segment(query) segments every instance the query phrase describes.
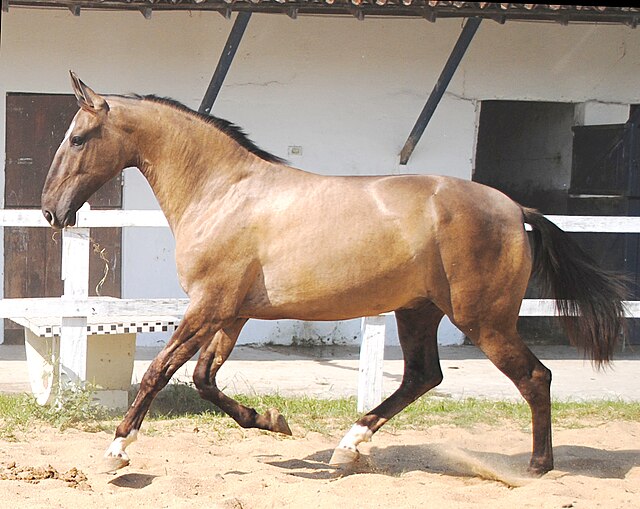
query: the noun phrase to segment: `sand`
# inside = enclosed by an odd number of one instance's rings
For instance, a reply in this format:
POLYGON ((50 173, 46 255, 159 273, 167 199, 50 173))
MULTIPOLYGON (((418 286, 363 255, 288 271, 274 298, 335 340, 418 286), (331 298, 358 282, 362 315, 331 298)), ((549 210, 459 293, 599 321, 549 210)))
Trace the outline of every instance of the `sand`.
POLYGON ((221 432, 183 421, 168 423, 153 423, 129 449, 131 465, 115 473, 105 473, 101 457, 111 438, 111 433, 39 428, 19 436, 17 442, 0 441, 0 507, 15 508, 235 508, 401 508, 567 508, 640 508, 640 423, 613 422, 576 429, 556 429, 554 433, 556 469, 540 478, 529 478, 526 473, 531 438, 529 432, 510 426, 460 428, 453 426, 435 426, 429 429, 393 432, 381 430, 370 443, 361 445, 362 457, 355 467, 345 471, 329 467, 328 460, 341 435, 328 436, 293 428, 294 437, 284 437, 253 430, 232 429, 221 432))

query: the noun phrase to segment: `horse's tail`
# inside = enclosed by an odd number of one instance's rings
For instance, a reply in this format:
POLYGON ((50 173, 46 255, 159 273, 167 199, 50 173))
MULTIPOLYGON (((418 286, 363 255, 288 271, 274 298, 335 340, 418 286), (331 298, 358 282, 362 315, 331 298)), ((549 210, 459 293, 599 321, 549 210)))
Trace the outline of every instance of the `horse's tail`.
POLYGON ((545 291, 549 291, 556 301, 556 305, 561 322, 571 344, 577 347, 599 367, 611 360, 618 339, 624 330, 624 309, 623 300, 627 293, 626 277, 602 270, 593 259, 568 235, 536 210, 522 207, 524 221, 533 228, 533 272, 541 283, 545 291))

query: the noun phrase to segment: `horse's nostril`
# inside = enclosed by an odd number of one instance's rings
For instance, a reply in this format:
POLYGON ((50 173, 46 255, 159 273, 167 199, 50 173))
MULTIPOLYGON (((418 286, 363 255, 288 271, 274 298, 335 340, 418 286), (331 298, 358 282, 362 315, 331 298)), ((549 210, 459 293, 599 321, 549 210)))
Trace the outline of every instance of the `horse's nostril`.
POLYGON ((48 223, 51 225, 53 224, 53 217, 52 213, 47 210, 46 210, 42 212, 44 213, 43 214, 48 223))

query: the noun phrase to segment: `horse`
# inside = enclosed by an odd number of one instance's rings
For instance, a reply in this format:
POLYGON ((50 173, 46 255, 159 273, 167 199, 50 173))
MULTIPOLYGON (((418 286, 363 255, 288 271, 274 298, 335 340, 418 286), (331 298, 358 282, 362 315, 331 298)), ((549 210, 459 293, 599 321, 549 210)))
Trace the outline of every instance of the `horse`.
POLYGON ((394 311, 404 360, 403 378, 398 389, 375 408, 359 418, 336 446, 330 463, 339 467, 356 461, 360 442, 366 441, 390 419, 443 380, 435 332, 444 314, 514 383, 531 409, 533 444, 528 470, 538 476, 552 469, 550 372, 521 340, 516 327, 521 303, 532 274, 540 276, 541 283, 556 299, 558 313, 570 340, 599 366, 609 362, 623 329, 625 285, 621 277, 601 269, 570 237, 535 209, 524 207, 493 188, 461 179, 430 175, 326 176, 297 169, 258 147, 236 125, 213 116, 202 115, 173 100, 152 96, 98 94, 71 72, 72 88, 80 106, 51 164, 42 192, 42 213, 54 229, 74 226, 77 209, 97 190, 126 167, 137 167, 148 180, 175 237, 178 278, 190 301, 183 320, 143 376, 137 396, 119 424, 104 456, 115 469, 131 462, 125 448, 135 440, 152 400, 186 361, 200 351, 192 379, 201 397, 214 403, 241 426, 292 435, 286 420, 275 408, 259 413, 224 394, 216 385, 216 374, 227 359, 247 319, 344 320, 394 311), (532 227, 531 239, 526 231, 525 223, 532 227))

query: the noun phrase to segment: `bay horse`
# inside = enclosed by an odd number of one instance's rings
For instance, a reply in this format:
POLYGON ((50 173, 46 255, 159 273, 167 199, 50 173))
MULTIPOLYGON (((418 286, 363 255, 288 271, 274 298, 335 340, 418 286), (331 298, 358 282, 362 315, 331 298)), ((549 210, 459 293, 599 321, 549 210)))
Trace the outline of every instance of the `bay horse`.
POLYGON ((193 379, 199 394, 222 409, 241 426, 292 434, 284 417, 274 408, 261 414, 224 394, 216 385, 216 375, 230 353, 247 319, 343 320, 395 311, 404 362, 404 375, 399 389, 354 424, 334 451, 331 464, 348 464, 358 457, 358 446, 401 410, 442 381, 436 338, 437 326, 445 314, 516 386, 531 408, 533 443, 529 471, 539 475, 553 469, 550 393, 551 374, 523 342, 516 329, 520 306, 533 270, 549 288, 571 342, 599 365, 610 361, 624 321, 624 284, 620 278, 600 269, 564 232, 535 210, 520 205, 493 188, 461 179, 421 175, 340 177, 317 175, 290 167, 280 159, 258 148, 232 123, 210 116, 203 116, 174 101, 154 96, 98 95, 71 72, 73 90, 80 106, 53 160, 42 191, 42 212, 53 228, 73 227, 78 208, 100 187, 127 167, 136 166, 149 182, 174 234, 179 281, 191 300, 183 320, 142 378, 138 394, 119 425, 105 455, 115 468, 130 463, 125 448, 134 441, 152 401, 183 363, 200 351, 193 379), (532 226, 532 247, 523 224, 532 226))

